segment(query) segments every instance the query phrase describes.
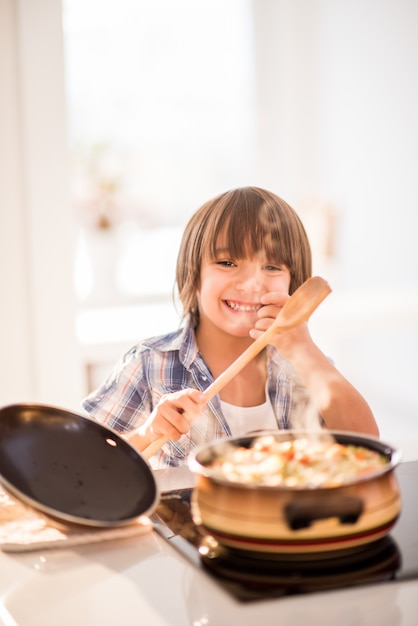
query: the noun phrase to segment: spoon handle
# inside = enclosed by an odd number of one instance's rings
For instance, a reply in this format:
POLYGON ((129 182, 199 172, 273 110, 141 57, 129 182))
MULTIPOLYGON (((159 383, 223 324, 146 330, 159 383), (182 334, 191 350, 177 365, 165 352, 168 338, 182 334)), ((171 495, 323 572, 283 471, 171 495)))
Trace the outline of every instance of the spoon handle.
MULTIPOLYGON (((265 331, 236 359, 211 383, 203 393, 204 393, 209 401, 222 390, 224 386, 230 382, 258 353, 262 351, 276 334, 280 332, 281 328, 280 324, 274 324, 265 331)), ((287 329, 288 327, 285 323, 282 329, 287 329)), ((280 313, 279 313, 276 320, 280 317, 280 313)))

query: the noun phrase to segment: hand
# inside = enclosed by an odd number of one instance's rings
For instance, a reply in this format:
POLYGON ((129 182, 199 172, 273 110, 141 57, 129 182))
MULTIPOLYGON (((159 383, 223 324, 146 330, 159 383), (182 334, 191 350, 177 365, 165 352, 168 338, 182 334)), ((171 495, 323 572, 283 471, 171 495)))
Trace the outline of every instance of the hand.
MULTIPOLYGON (((250 330, 250 335, 253 339, 257 339, 262 333, 268 329, 275 320, 280 311, 290 297, 287 293, 281 292, 273 292, 262 295, 261 300, 263 305, 258 312, 258 320, 255 325, 254 329, 250 330)), ((294 329, 288 330, 281 333, 277 333, 271 343, 277 348, 284 358, 291 361, 293 356, 301 349, 307 349, 305 348, 313 343, 309 333, 307 323, 303 323, 294 329)))
POLYGON ((149 442, 151 442, 163 436, 173 440, 178 440, 184 434, 189 431, 191 424, 195 418, 199 416, 206 406, 207 400, 206 396, 198 390, 191 388, 168 394, 162 397, 144 424, 138 430, 138 434, 149 442))

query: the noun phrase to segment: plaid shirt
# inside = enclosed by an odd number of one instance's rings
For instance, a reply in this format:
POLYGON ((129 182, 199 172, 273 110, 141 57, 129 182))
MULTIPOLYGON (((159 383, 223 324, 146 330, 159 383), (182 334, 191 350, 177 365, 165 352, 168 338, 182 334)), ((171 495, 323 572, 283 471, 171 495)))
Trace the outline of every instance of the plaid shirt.
MULTIPOLYGON (((83 401, 83 407, 95 419, 120 432, 128 432, 144 423, 162 396, 183 389, 193 387, 203 391, 212 383, 213 377, 198 350, 194 330, 188 322, 184 328, 170 334, 142 341, 127 352, 116 365, 107 380, 83 401)), ((154 469, 179 466, 187 463, 187 457, 195 447, 211 440, 231 436, 230 428, 221 411, 219 396, 215 396, 200 417, 194 421, 189 432, 176 441, 170 441, 150 460, 154 469)), ((300 404, 301 398, 306 405, 306 391, 287 362, 283 360, 273 346, 267 346, 268 370, 268 391, 279 430, 289 427, 290 416, 300 404)))

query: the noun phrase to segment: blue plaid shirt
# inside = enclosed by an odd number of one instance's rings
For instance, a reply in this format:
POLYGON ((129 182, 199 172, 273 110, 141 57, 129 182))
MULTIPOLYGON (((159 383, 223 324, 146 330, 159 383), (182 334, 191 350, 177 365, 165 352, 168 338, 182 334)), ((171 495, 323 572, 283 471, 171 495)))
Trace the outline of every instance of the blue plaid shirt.
MULTIPOLYGON (((170 334, 145 340, 130 349, 119 361, 105 382, 82 402, 83 407, 93 418, 120 432, 128 432, 144 423, 161 397, 165 394, 192 387, 203 391, 213 382, 213 377, 198 350, 194 330, 188 322, 184 327, 170 334)), ((176 467, 187 463, 187 457, 194 448, 212 440, 231 436, 230 428, 222 413, 218 395, 208 403, 206 410, 194 421, 189 432, 176 441, 170 441, 150 461, 154 468, 176 467)), ((289 365, 272 346, 267 346, 268 374, 268 391, 279 430, 288 428, 291 414, 302 401, 305 406, 307 400, 306 391, 289 365)))

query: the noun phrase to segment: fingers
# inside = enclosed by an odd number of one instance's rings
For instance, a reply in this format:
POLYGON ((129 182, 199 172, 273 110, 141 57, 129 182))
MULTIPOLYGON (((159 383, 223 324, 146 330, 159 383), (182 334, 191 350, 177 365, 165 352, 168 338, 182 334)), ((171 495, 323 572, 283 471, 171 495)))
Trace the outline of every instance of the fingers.
POLYGON ((207 401, 206 396, 197 390, 193 389, 188 389, 170 394, 162 397, 147 421, 147 428, 152 437, 156 438, 164 435, 170 439, 177 440, 184 434, 188 432, 192 422, 202 411, 207 401))
MULTIPOLYGON (((262 306, 257 313, 258 317, 253 329, 251 329, 249 333, 252 339, 257 340, 273 323, 281 310, 290 297, 287 293, 281 292, 272 292, 262 295, 261 300, 262 306)), ((282 332, 278 332, 271 340, 272 345, 276 347, 285 358, 291 358, 292 354, 297 350, 305 347, 312 342, 309 332, 307 323, 305 322, 296 327, 282 332)))
POLYGON ((261 298, 261 302, 263 306, 260 308, 259 313, 262 317, 263 316, 269 315, 276 318, 278 312, 284 305, 290 297, 287 293, 283 292, 269 292, 271 293, 264 294, 261 298))
POLYGON ((281 309, 289 298, 289 294, 282 292, 273 292, 262 295, 261 300, 263 305, 258 312, 258 319, 255 325, 255 330, 257 333, 250 332, 251 336, 256 337, 264 331, 267 330, 276 318, 281 309))

